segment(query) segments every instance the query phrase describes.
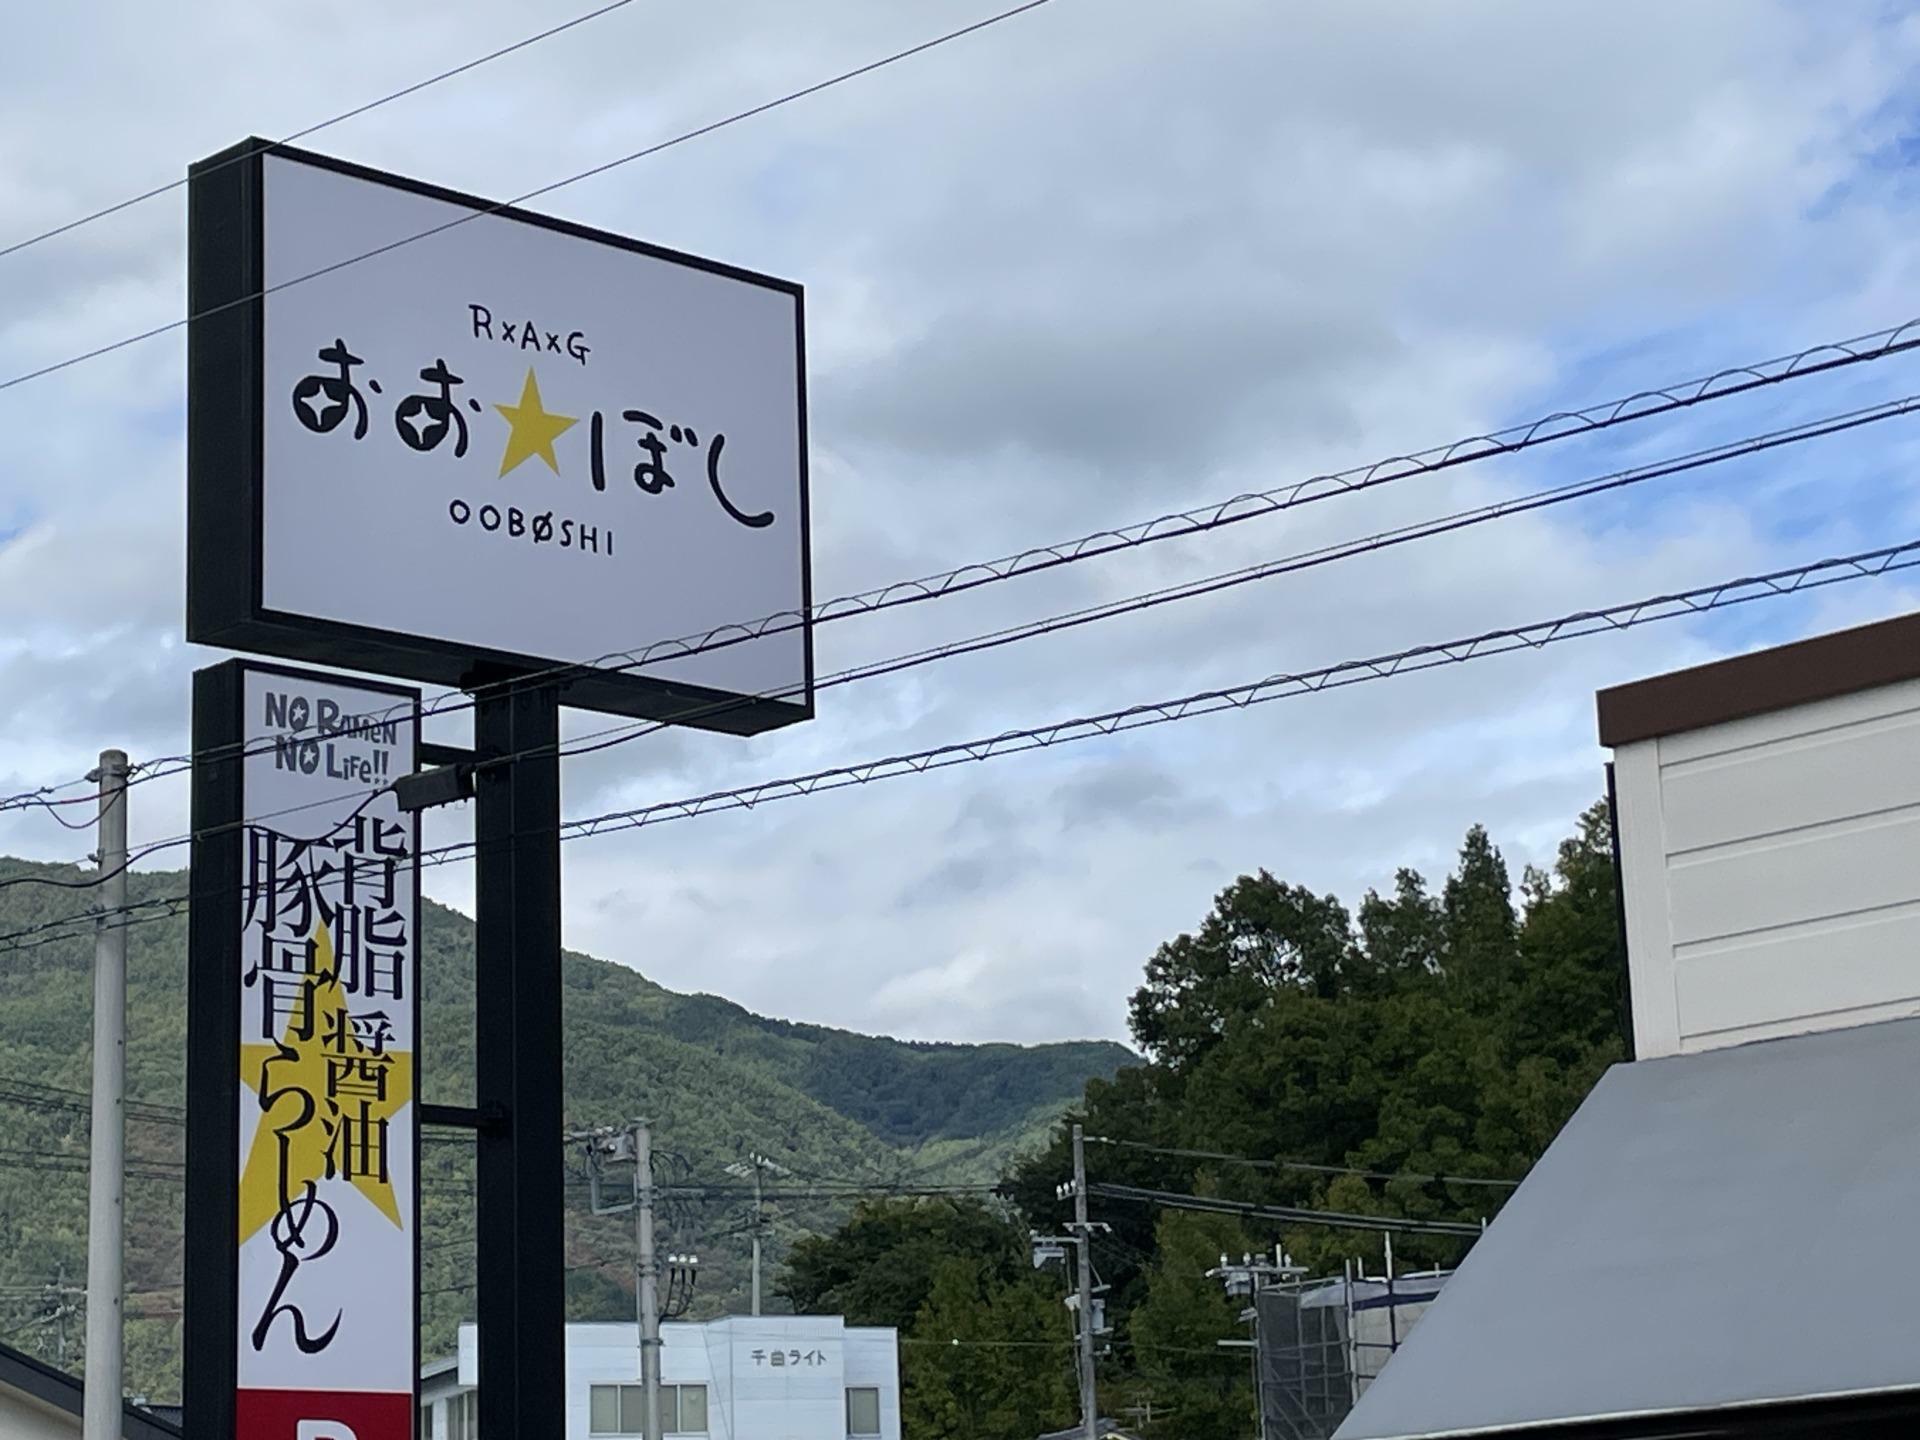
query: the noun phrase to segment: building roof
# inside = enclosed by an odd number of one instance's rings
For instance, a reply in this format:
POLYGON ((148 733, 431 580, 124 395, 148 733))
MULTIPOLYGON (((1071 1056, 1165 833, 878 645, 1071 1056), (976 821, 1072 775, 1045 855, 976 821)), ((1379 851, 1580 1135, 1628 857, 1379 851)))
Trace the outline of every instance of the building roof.
POLYGON ((1920 1273, 1910 1225, 1920 1203, 1920 1020, 1904 1020, 1614 1066, 1595 1088, 1338 1431, 1337 1440, 1473 1435, 1634 1418, 1637 1434, 1658 1431, 1647 1419, 1793 1406, 1825 1397, 1920 1397, 1920 1351, 1912 1344, 1912 1299, 1920 1273))
MULTIPOLYGON (((79 1418, 83 1412, 84 1392, 82 1380, 7 1345, 0 1344, 0 1385, 79 1418)), ((124 1440, 179 1440, 183 1433, 180 1427, 161 1418, 145 1408, 126 1403, 123 1430, 124 1440)))
POLYGON ((1613 747, 1920 677, 1920 613, 1828 634, 1607 689, 1597 696, 1600 743, 1613 747))

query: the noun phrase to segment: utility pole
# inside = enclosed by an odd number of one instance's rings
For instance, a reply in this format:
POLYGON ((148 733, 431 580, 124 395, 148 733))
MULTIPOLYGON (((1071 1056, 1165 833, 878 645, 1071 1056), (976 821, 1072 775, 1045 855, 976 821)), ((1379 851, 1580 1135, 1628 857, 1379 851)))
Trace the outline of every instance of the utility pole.
POLYGON ((726 1167, 728 1173, 737 1177, 751 1176, 754 1188, 753 1221, 751 1232, 752 1259, 751 1266, 751 1314, 756 1317, 762 1315, 762 1279, 763 1239, 766 1230, 763 1186, 764 1176, 768 1173, 785 1176, 792 1174, 786 1168, 759 1153, 750 1153, 745 1161, 737 1162, 726 1167))
POLYGON ((753 1166, 754 1174, 754 1226, 751 1239, 751 1302, 750 1313, 754 1318, 762 1315, 762 1271, 764 1212, 763 1179, 764 1173, 759 1164, 753 1166))
MULTIPOLYGON (((621 1128, 607 1127, 570 1134, 569 1141, 584 1142, 590 1188, 591 1213, 604 1216, 633 1211, 636 1254, 635 1303, 643 1400, 641 1429, 644 1440, 663 1440, 660 1391, 661 1361, 660 1313, 654 1227, 656 1195, 653 1177, 650 1122, 640 1118, 621 1128), (633 1161, 632 1198, 628 1203, 603 1204, 601 1188, 604 1167, 609 1162, 633 1161)), ((684 1257, 689 1269, 698 1265, 697 1258, 684 1257)))
MULTIPOLYGON (((93 1013, 93 1059, 90 1144, 87 1295, 83 1440, 119 1440, 123 1426, 123 1254, 124 1212, 127 844, 126 788, 129 762, 121 750, 102 751, 94 778, 99 786, 97 855, 99 903, 96 918, 93 1013)), ((61 1310, 61 1352, 65 1360, 65 1310, 61 1310)))
POLYGON ((633 1123, 634 1181, 637 1257, 636 1303, 638 1307, 642 1382, 644 1389, 643 1440, 662 1440, 660 1403, 661 1351, 654 1228, 654 1193, 649 1122, 638 1120, 633 1123))
POLYGON ((58 1368, 66 1370, 68 1362, 68 1339, 67 1318, 72 1312, 71 1297, 75 1292, 66 1283, 66 1270, 63 1262, 56 1267, 56 1279, 48 1289, 52 1304, 49 1319, 55 1324, 58 1368))
POLYGON ((1077 1272, 1079 1367, 1080 1399, 1084 1440, 1099 1440, 1098 1429, 1091 1253, 1091 1228, 1089 1222, 1083 1127, 1076 1123, 1072 1128, 1074 1179, 1074 1230, 1079 1242, 1076 1248, 1077 1272))

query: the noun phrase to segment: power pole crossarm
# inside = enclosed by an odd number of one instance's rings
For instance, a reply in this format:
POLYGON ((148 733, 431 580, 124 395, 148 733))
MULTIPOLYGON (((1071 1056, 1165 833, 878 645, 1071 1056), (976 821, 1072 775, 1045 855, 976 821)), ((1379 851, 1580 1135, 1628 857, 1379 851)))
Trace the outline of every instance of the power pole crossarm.
MULTIPOLYGON (((129 765, 124 751, 106 750, 99 756, 98 888, 93 1021, 93 1087, 91 1116, 85 1376, 82 1440, 120 1440, 123 1423, 123 1262, 124 1210, 127 843, 126 786, 129 765)), ((65 1324, 63 1309, 61 1322, 63 1361, 65 1324)))

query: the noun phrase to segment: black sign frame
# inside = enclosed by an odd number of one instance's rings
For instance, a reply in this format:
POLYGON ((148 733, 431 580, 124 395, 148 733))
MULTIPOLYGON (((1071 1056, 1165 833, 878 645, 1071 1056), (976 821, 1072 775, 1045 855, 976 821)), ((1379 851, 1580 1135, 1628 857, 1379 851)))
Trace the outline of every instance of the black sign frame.
MULTIPOLYGON (((815 710, 804 289, 799 284, 259 138, 250 138, 189 168, 188 527, 186 638, 192 642, 469 690, 543 673, 559 684, 562 705, 747 736, 812 718, 815 710), (794 299, 797 325, 802 634, 805 688, 797 698, 752 697, 661 678, 268 609, 263 602, 265 311, 264 158, 269 154, 604 245, 779 291, 794 299)), ((635 633, 635 646, 676 637, 635 633)))

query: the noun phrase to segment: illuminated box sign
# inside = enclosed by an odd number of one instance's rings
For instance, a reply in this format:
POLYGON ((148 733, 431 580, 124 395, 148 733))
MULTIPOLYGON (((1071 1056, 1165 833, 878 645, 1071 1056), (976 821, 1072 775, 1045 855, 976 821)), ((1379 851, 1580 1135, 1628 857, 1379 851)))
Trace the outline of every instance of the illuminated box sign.
POLYGON ((418 820, 400 811, 389 782, 417 768, 418 691, 232 661, 196 677, 197 722, 218 708, 229 723, 208 728, 215 746, 245 741, 236 793, 239 822, 223 821, 220 850, 196 852, 195 884, 225 894, 225 906, 195 903, 194 924, 222 915, 220 944, 196 934, 190 984, 195 1066, 190 1117, 190 1245, 224 1237, 223 1263, 190 1263, 190 1305, 198 1315, 227 1315, 237 1440, 412 1440, 417 1371, 419 919, 418 820))
POLYGON ((809 584, 803 297, 799 286, 318 156, 251 142, 193 167, 190 193, 189 488, 188 639, 451 686, 573 665, 565 704, 750 734, 812 714, 809 584), (759 637, 635 666, 632 651, 787 612, 794 618, 759 637))

